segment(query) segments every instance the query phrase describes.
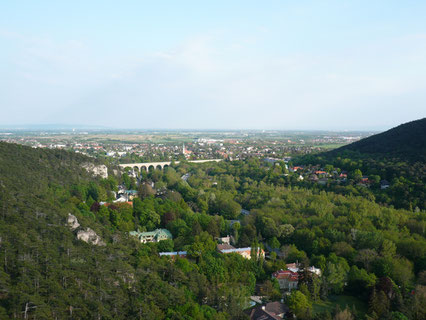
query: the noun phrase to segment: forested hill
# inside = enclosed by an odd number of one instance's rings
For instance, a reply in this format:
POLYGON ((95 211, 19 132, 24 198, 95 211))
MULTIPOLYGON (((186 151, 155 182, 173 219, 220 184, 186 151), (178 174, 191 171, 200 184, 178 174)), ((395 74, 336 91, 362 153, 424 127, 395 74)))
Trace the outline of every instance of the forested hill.
POLYGON ((343 153, 348 150, 368 155, 378 156, 382 158, 388 158, 393 157, 404 161, 417 162, 426 162, 426 118, 421 119, 406 123, 398 126, 380 134, 374 135, 330 152, 333 155, 338 155, 343 153))
MULTIPOLYGON (((92 208, 99 208, 99 201, 113 201, 112 191, 116 190, 118 182, 114 176, 103 179, 91 175, 82 166, 87 163, 97 164, 95 159, 62 150, 35 149, 14 144, 0 143, 0 319, 165 319, 182 319, 186 315, 185 319, 223 319, 236 318, 229 314, 217 311, 204 303, 212 289, 205 276, 196 270, 194 264, 184 263, 172 265, 166 260, 159 258, 156 243, 141 247, 137 240, 128 236, 128 230, 135 230, 133 209, 129 206, 103 207, 98 211, 92 208), (102 245, 94 245, 77 239, 78 231, 87 232, 88 227, 100 237, 102 245), (67 223, 69 213, 78 218, 79 226, 73 231, 67 223)), ((223 291, 216 290, 209 304, 217 306, 217 297, 223 297, 223 291)), ((240 312, 240 308, 227 300, 226 308, 240 312)))
POLYGON ((85 163, 99 164, 95 159, 76 153, 62 150, 36 149, 16 144, 0 142, 0 180, 3 186, 6 186, 9 191, 28 193, 32 195, 39 195, 44 193, 46 187, 54 185, 63 186, 68 186, 83 179, 87 179, 91 176, 81 167, 85 163))
MULTIPOLYGON (((101 292, 110 285, 105 278, 117 279, 111 266, 121 268, 121 264, 114 262, 120 258, 112 256, 107 259, 107 247, 95 248, 76 239, 76 235, 66 225, 68 213, 76 214, 76 205, 79 201, 76 193, 72 191, 72 186, 83 184, 95 187, 99 182, 81 166, 86 163, 97 163, 94 159, 74 153, 60 150, 34 149, 24 146, 0 142, 0 255, 2 262, 0 268, 0 319, 63 319, 67 318, 80 319, 88 319, 95 314, 102 316, 108 312, 109 306, 107 299, 103 298, 101 292), (98 271, 99 265, 103 265, 102 269, 98 271)), ((91 227, 108 241, 109 231, 89 218, 79 215, 79 221, 82 227, 91 227)), ((118 298, 120 297, 111 291, 109 295, 118 298)))

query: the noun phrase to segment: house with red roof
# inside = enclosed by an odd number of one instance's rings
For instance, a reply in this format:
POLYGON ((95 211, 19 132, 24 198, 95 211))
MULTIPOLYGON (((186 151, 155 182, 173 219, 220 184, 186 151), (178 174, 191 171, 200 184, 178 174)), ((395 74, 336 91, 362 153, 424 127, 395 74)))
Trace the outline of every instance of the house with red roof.
POLYGON ((318 170, 314 172, 316 173, 314 174, 321 175, 325 175, 328 173, 326 171, 318 170))
MULTIPOLYGON (((297 289, 298 285, 299 277, 299 271, 303 270, 298 263, 286 264, 287 270, 281 270, 283 269, 277 271, 272 274, 272 278, 277 279, 280 289, 285 290, 291 291, 293 289, 297 289)), ((307 271, 318 276, 322 275, 321 274, 321 270, 312 266, 307 267, 307 271)))
POLYGON ((363 176, 361 179, 361 182, 364 183, 369 183, 369 180, 367 176, 363 176))
POLYGON ((298 272, 296 272, 289 270, 282 270, 282 269, 277 271, 272 274, 272 278, 274 278, 278 281, 280 289, 290 291, 294 289, 297 289, 298 284, 299 276, 298 272))

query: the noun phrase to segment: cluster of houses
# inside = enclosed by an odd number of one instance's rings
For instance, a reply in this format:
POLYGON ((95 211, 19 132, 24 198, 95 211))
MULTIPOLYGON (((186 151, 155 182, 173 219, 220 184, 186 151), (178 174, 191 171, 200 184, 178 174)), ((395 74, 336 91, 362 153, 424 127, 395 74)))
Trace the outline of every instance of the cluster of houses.
MULTIPOLYGON (((281 159, 268 157, 263 159, 265 163, 278 165, 278 163, 283 161, 285 163, 285 167, 289 172, 294 174, 298 174, 297 180, 301 181, 305 180, 322 185, 326 185, 329 183, 334 183, 338 184, 342 183, 346 183, 348 178, 348 172, 344 171, 338 172, 340 171, 335 170, 328 172, 319 166, 295 166, 289 167, 288 163, 291 159, 290 157, 281 159)), ((370 187, 371 182, 367 176, 362 176, 358 183, 359 186, 370 187)), ((390 187, 390 183, 386 180, 380 180, 380 188, 384 190, 390 187)))
MULTIPOLYGON (((245 310, 245 312, 251 320, 268 320, 289 319, 293 319, 294 315, 290 311, 287 305, 282 302, 278 301, 266 303, 262 303, 261 297, 254 296, 250 299, 256 303, 252 308, 245 310)), ((286 264, 286 270, 280 270, 273 273, 271 277, 277 279, 280 289, 286 291, 290 291, 298 288, 299 276, 299 272, 304 271, 299 263, 286 264)), ((321 276, 321 270, 312 266, 307 267, 307 271, 318 276, 321 276)))
MULTIPOLYGON (((321 185, 326 185, 329 183, 335 183, 339 184, 342 183, 346 183, 348 178, 348 172, 344 171, 339 172, 336 170, 331 171, 333 172, 328 172, 318 166, 309 167, 299 166, 288 167, 289 173, 295 173, 299 174, 298 181, 306 180, 321 185)), ((359 186, 370 187, 371 182, 367 176, 362 176, 358 183, 359 186)), ((390 183, 385 180, 380 180, 380 187, 382 190, 386 189, 390 187, 390 183)))
MULTIPOLYGON (((278 270, 272 274, 272 278, 278 279, 277 280, 281 289, 290 291, 293 289, 297 289, 299 280, 299 272, 303 270, 299 263, 286 264, 287 270, 278 270)), ((265 258, 265 251, 261 248, 254 248, 248 247, 240 248, 236 248, 230 244, 231 237, 227 236, 227 237, 218 238, 219 243, 218 243, 216 248, 219 253, 226 254, 235 253, 240 255, 246 259, 251 259, 255 254, 259 257, 265 258)), ((138 238, 141 243, 145 243, 152 242, 156 243, 163 240, 172 239, 173 237, 169 230, 165 229, 157 229, 155 230, 146 232, 134 231, 129 232, 130 235, 138 238)), ((187 251, 176 251, 174 252, 160 252, 159 256, 176 257, 187 257, 187 251)), ((307 267, 307 271, 318 276, 321 276, 321 269, 311 266, 307 267)))
MULTIPOLYGON (((292 315, 287 305, 278 301, 266 303, 262 303, 262 301, 256 301, 252 299, 254 306, 246 310, 245 312, 249 318, 254 320, 277 319, 284 319, 291 318, 292 315)), ((300 279, 300 272, 304 270, 299 263, 286 264, 286 270, 278 270, 272 274, 272 278, 277 280, 281 290, 286 291, 290 291, 298 288, 298 284, 300 279)), ((236 248, 231 245, 231 237, 226 237, 218 238, 217 251, 223 254, 235 253, 240 255, 246 259, 250 259, 256 254, 260 257, 265 257, 264 249, 247 247, 243 248, 236 248)), ((129 234, 138 238, 141 243, 158 242, 163 240, 172 239, 172 234, 166 229, 155 229, 157 230, 147 232, 133 231, 129 234)), ((187 251, 178 251, 174 252, 160 252, 159 256, 174 259, 177 257, 183 258, 187 258, 187 251)), ((307 271, 317 276, 321 276, 321 269, 311 266, 306 268, 307 271)))
POLYGON ((345 183, 348 177, 348 173, 345 171, 339 172, 335 170, 329 173, 323 169, 317 166, 309 167, 299 166, 295 166, 288 169, 290 173, 298 173, 299 175, 298 180, 306 180, 317 183, 321 185, 326 185, 330 179, 336 183, 345 183))
MULTIPOLYGON (((227 237, 219 238, 219 242, 222 242, 217 245, 217 251, 223 254, 236 253, 247 259, 251 259, 253 255, 257 255, 263 258, 265 257, 265 253, 263 249, 259 248, 243 247, 245 248, 236 248, 230 244, 230 236, 227 237)), ((147 232, 133 231, 129 232, 130 235, 138 238, 141 243, 156 242, 173 238, 171 233, 166 229, 155 229, 157 230, 147 232)), ((187 251, 177 251, 175 252, 160 252, 159 255, 161 256, 174 257, 187 257, 187 251)))
POLYGON ((115 194, 116 200, 113 201, 113 203, 120 203, 132 201, 134 198, 138 196, 138 194, 137 190, 127 190, 125 186, 124 185, 120 185, 119 184, 117 193, 115 194))

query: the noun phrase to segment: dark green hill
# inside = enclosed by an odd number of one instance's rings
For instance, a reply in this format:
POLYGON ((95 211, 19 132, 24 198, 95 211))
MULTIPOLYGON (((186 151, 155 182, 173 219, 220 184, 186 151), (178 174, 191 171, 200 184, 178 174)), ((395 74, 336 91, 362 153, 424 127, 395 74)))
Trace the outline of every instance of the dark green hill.
POLYGON ((0 180, 4 184, 8 186, 9 191, 13 190, 17 192, 28 192, 33 195, 38 194, 43 194, 44 188, 54 184, 62 186, 70 185, 84 179, 90 179, 90 175, 83 169, 82 165, 89 162, 98 164, 96 160, 80 154, 61 150, 35 149, 25 146, 0 142, 0 180))
POLYGON ((70 152, 57 150, 35 149, 14 144, 0 143, 0 319, 165 319, 182 319, 188 308, 195 314, 194 319, 225 319, 224 315, 205 305, 200 306, 206 295, 198 293, 209 287, 204 276, 191 269, 182 271, 158 256, 156 244, 142 248, 133 237, 112 227, 107 216, 103 220, 87 209, 88 199, 95 199, 100 190, 108 191, 108 180, 94 177, 81 167, 85 163, 97 164, 94 159, 70 152), (93 229, 105 245, 93 245, 77 239, 76 232, 93 229), (68 213, 77 216, 80 227, 73 231, 67 224, 68 213), (182 306, 180 311, 174 311, 178 306, 182 306))
POLYGON ((402 124, 385 132, 375 135, 369 137, 356 142, 331 151, 331 154, 335 155, 343 153, 346 151, 352 151, 367 155, 377 156, 381 158, 397 158, 405 161, 416 162, 426 162, 426 118, 402 124))
MULTIPOLYGON (((98 312, 100 317, 109 311, 101 312, 99 306, 104 304, 107 311, 110 307, 107 298, 96 298, 99 293, 109 287, 115 277, 112 267, 120 269, 125 268, 111 252, 110 247, 94 247, 76 239, 76 235, 66 225, 67 214, 76 212, 70 192, 71 186, 77 183, 97 183, 97 180, 82 168, 82 164, 89 162, 95 163, 94 159, 70 152, 58 150, 36 149, 14 144, 0 143, 0 255, 3 262, 0 267, 0 319, 17 318, 58 319, 68 318, 72 312, 75 319, 89 318, 98 312), (112 255, 107 259, 108 251, 112 255), (100 264, 104 268, 97 268, 100 264)), ((106 240, 109 240, 110 232, 87 217, 79 216, 79 222, 83 228, 91 227, 106 240)), ((119 298, 118 293, 110 292, 109 295, 119 298)))

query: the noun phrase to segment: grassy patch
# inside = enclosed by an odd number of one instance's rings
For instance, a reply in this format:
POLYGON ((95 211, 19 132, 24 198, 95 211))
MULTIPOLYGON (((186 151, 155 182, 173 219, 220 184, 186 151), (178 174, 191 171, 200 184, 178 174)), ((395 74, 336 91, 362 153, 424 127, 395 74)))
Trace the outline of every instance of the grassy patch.
POLYGON ((359 299, 353 296, 345 295, 340 295, 338 296, 330 296, 328 301, 317 302, 313 304, 313 314, 321 313, 327 311, 331 313, 335 310, 337 305, 339 305, 340 309, 345 309, 347 305, 351 310, 354 305, 357 312, 357 317, 364 318, 367 311, 367 304, 359 299))
POLYGON ((323 144, 317 144, 313 145, 313 147, 317 147, 325 149, 335 149, 341 147, 345 145, 347 145, 347 143, 325 143, 323 144))

